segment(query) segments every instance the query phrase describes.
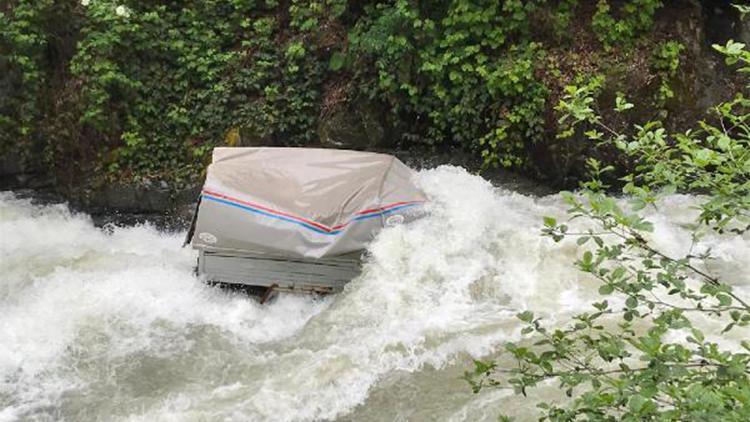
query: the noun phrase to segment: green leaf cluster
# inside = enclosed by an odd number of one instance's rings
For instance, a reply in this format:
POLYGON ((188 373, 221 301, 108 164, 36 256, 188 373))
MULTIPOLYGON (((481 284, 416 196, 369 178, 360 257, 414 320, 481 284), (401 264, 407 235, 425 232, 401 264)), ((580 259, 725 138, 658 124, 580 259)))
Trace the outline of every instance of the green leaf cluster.
POLYGON ((623 3, 610 0, 599 0, 592 20, 592 24, 598 39, 608 50, 618 46, 627 46, 631 45, 650 28, 653 23, 655 12, 664 5, 661 0, 633 0, 623 3))
MULTIPOLYGON (((368 7, 365 15, 350 34, 350 56, 374 60, 375 81, 366 86, 369 96, 385 102, 392 108, 399 121, 413 122, 413 126, 405 130, 407 138, 428 144, 457 143, 478 151, 487 165, 516 166, 522 164, 524 146, 541 138, 547 88, 535 75, 544 56, 544 49, 530 37, 530 15, 537 11, 543 1, 524 2, 515 0, 502 2, 466 0, 434 4, 398 0, 392 3, 368 7)), ((356 69, 364 80, 372 80, 366 67, 356 69)))

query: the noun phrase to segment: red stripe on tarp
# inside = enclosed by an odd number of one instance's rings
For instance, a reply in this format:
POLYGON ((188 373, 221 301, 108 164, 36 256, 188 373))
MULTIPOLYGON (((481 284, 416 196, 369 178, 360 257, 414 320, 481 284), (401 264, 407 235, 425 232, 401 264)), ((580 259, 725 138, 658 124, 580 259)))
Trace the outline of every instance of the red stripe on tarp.
MULTIPOLYGON (((273 209, 254 203, 204 189, 202 193, 255 208, 277 215, 283 216, 289 218, 305 223, 325 231, 329 232, 338 230, 350 224, 352 220, 342 224, 333 227, 329 227, 319 223, 273 209)), ((356 212, 355 215, 366 215, 386 211, 392 208, 404 205, 421 203, 425 201, 404 201, 394 203, 381 207, 356 212)))
POLYGON ((369 214, 377 212, 384 211, 388 209, 393 208, 397 206, 409 204, 420 203, 425 202, 423 201, 401 201, 403 202, 398 202, 394 203, 378 208, 370 209, 362 211, 356 212, 357 215, 362 215, 369 214))
POLYGON ((259 209, 274 214, 283 216, 306 223, 320 229, 329 232, 333 230, 326 226, 316 222, 302 218, 286 213, 268 208, 258 204, 242 200, 218 193, 207 190, 202 191, 206 194, 245 205, 259 209))

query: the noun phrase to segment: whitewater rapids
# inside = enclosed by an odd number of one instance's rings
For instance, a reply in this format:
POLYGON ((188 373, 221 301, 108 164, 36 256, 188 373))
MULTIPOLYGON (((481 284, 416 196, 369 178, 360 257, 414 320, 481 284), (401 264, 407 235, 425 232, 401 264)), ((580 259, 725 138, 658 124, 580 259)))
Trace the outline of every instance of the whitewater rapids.
MULTIPOLYGON (((150 226, 96 228, 89 217, 69 211, 65 205, 35 205, 8 192, 0 193, 0 421, 33 420, 116 420, 131 421, 250 420, 254 421, 367 420, 495 420, 501 411, 529 419, 535 415, 532 402, 504 391, 487 390, 475 396, 461 376, 475 358, 491 356, 507 341, 520 338, 516 313, 529 308, 554 323, 600 299, 596 283, 580 274, 571 264, 580 252, 572 240, 557 244, 540 236, 542 215, 564 218, 566 207, 557 195, 537 199, 510 192, 456 167, 441 167, 419 173, 420 184, 431 199, 429 216, 412 224, 384 229, 370 247, 362 275, 349 284, 343 293, 321 299, 285 294, 265 307, 245 296, 223 292, 202 284, 193 274, 196 252, 180 248, 184 233, 163 233, 150 226)), ((691 218, 691 196, 671 196, 650 217, 656 226, 655 245, 677 255, 690 245, 690 236, 681 226, 691 218)), ((717 256, 713 269, 747 296, 750 277, 745 267, 750 260, 750 237, 725 239, 710 236, 702 242, 717 256)), ((717 337, 721 327, 708 327, 717 337)))

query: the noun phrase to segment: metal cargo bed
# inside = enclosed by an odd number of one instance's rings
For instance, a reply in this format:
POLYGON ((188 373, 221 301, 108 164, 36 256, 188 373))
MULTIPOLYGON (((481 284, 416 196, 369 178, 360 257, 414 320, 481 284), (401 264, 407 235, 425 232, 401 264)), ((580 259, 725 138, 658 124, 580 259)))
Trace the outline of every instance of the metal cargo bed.
POLYGON ((224 252, 199 251, 198 271, 209 282, 236 285, 243 285, 270 288, 277 290, 306 292, 329 293, 341 291, 344 285, 360 273, 360 266, 359 255, 343 257, 311 259, 295 258, 269 257, 243 253, 238 255, 224 252))

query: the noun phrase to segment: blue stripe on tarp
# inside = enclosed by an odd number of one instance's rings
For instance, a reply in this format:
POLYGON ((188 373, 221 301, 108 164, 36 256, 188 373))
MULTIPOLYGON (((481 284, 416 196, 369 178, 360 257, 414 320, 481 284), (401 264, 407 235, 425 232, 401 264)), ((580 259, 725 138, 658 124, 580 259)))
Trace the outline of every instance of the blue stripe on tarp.
MULTIPOLYGON (((274 214, 245 205, 203 194, 201 198, 235 207, 243 210, 273 218, 292 223, 321 234, 328 235, 337 235, 341 233, 341 230, 333 230, 329 232, 320 229, 316 227, 294 219, 279 215, 274 214)), ((407 204, 370 214, 358 216, 350 221, 359 221, 382 216, 399 210, 421 205, 421 204, 416 203, 414 204, 407 204)))
POLYGON ((420 205, 422 204, 414 203, 416 204, 406 204, 382 211, 376 213, 359 216, 353 219, 352 221, 358 221, 381 216, 382 215, 391 213, 395 211, 420 205))
POLYGON ((315 227, 293 219, 278 215, 273 214, 244 205, 206 195, 203 195, 203 198, 208 200, 213 201, 238 208, 251 212, 273 218, 293 223, 300 226, 324 235, 337 235, 341 233, 340 229, 329 232, 324 231, 315 227))

